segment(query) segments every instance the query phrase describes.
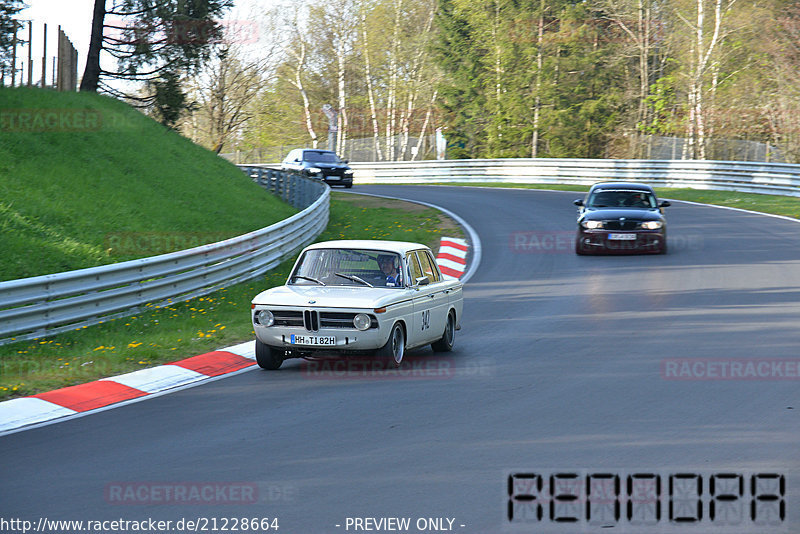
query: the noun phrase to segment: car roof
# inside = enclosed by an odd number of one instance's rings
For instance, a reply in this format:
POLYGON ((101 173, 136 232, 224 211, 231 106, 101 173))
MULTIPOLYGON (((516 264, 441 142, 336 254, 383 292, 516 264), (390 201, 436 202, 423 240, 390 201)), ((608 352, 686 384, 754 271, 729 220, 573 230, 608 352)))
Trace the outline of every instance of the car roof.
POLYGON ((381 240, 336 240, 332 241, 322 242, 310 245, 304 250, 325 249, 336 249, 340 248, 359 249, 393 252, 400 254, 404 254, 412 250, 427 249, 428 247, 419 243, 381 240))
POLYGON ((622 182, 603 182, 592 185, 590 191, 600 190, 600 189, 623 190, 639 190, 654 193, 653 188, 649 185, 640 183, 622 182))

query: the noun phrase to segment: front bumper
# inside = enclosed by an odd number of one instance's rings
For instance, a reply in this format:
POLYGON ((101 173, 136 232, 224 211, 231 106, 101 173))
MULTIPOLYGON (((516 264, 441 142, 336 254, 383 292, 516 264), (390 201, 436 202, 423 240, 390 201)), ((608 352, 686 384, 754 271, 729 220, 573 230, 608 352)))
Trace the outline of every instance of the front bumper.
POLYGON ((352 185, 352 175, 346 175, 342 176, 334 175, 324 175, 321 177, 323 181, 329 185, 352 185))
POLYGON ((308 172, 307 175, 311 178, 323 181, 329 185, 352 185, 353 181, 353 173, 349 174, 338 172, 331 172, 323 171, 318 173, 312 173, 308 172))
POLYGON ((615 231, 607 230, 588 230, 580 229, 576 235, 577 245, 583 252, 588 253, 596 252, 601 253, 660 252, 666 246, 666 233, 662 230, 615 231), (634 235, 635 239, 625 240, 614 240, 609 238, 613 234, 627 234, 634 235))
POLYGON ((382 347, 388 339, 388 331, 384 336, 380 329, 361 331, 355 330, 344 332, 340 329, 321 329, 315 332, 310 332, 302 328, 294 327, 264 327, 260 325, 254 325, 256 337, 263 343, 272 347, 301 352, 367 351, 376 350, 382 347), (332 336, 336 338, 336 345, 316 345, 294 344, 291 341, 293 334, 297 336, 314 337, 325 337, 332 336))
MULTIPOLYGON (((314 330, 308 328, 304 325, 286 324, 275 324, 271 326, 260 325, 257 320, 252 320, 255 333, 258 340, 269 346, 301 353, 325 353, 373 351, 379 349, 387 342, 389 335, 389 328, 385 327, 388 322, 377 319, 377 327, 372 327, 364 331, 358 330, 354 327, 328 327, 324 325, 314 326, 314 330), (319 345, 294 342, 297 336, 307 338, 335 337, 335 345, 319 345)), ((357 310, 348 310, 344 313, 366 313, 375 318, 373 311, 357 310)), ((315 310, 321 316, 326 313, 342 313, 343 310, 315 310)), ((258 306, 253 312, 253 317, 262 309, 271 309, 267 307, 258 306)))

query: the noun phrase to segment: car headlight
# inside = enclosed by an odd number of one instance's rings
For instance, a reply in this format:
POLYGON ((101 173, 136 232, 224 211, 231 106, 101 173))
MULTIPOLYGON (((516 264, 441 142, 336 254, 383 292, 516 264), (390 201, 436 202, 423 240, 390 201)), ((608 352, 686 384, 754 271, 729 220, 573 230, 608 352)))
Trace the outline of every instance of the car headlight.
POLYGON ((596 229, 603 228, 603 221, 591 220, 585 220, 581 222, 582 226, 587 229, 596 229))
POLYGON ((274 325, 274 316, 271 311, 267 310, 260 310, 256 315, 257 322, 261 325, 268 327, 274 325))
POLYGON ((353 320, 353 323, 356 329, 363 331, 367 330, 371 325, 371 320, 369 316, 360 312, 359 314, 356 314, 353 320))
POLYGON ((322 172, 321 168, 311 167, 306 170, 310 173, 315 174, 322 172))
POLYGON ((345 176, 346 175, 351 175, 355 172, 351 169, 348 169, 344 171, 345 176))
POLYGON ((647 221, 641 223, 641 228, 643 229, 650 230, 654 230, 659 229, 663 227, 663 223, 660 221, 647 221))

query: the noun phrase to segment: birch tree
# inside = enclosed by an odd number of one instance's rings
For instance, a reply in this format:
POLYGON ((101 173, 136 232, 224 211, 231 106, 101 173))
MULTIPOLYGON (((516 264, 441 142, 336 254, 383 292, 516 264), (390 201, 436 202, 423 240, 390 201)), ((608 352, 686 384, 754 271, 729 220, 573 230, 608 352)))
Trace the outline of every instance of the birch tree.
POLYGON ((693 0, 693 17, 678 10, 678 16, 690 30, 691 34, 689 54, 687 105, 688 113, 686 134, 688 141, 684 146, 683 159, 706 159, 706 117, 705 100, 708 80, 713 63, 712 59, 716 53, 725 34, 724 23, 737 0, 693 0))
POLYGON ((302 104, 305 127, 313 148, 318 148, 318 136, 313 125, 311 103, 304 82, 304 74, 306 69, 309 45, 296 17, 291 22, 289 27, 292 35, 291 39, 284 46, 284 51, 290 59, 278 70, 279 75, 294 87, 298 92, 302 100, 302 104))

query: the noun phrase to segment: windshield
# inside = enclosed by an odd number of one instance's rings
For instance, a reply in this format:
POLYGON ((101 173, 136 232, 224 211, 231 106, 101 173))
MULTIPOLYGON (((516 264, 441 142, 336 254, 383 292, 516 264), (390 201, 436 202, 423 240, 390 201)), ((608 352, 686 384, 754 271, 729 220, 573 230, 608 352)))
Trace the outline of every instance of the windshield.
POLYGON ((341 163, 338 157, 334 152, 314 151, 305 151, 303 157, 305 161, 319 163, 341 163))
POLYGON ((405 278, 402 274, 402 266, 399 255, 391 252, 360 249, 317 249, 304 252, 288 281, 290 285, 347 286, 374 287, 403 287, 405 278))
POLYGON ((600 190, 592 193, 587 201, 586 206, 592 208, 603 208, 607 207, 620 208, 638 208, 653 209, 657 207, 656 199, 654 195, 646 191, 638 190, 600 190))

